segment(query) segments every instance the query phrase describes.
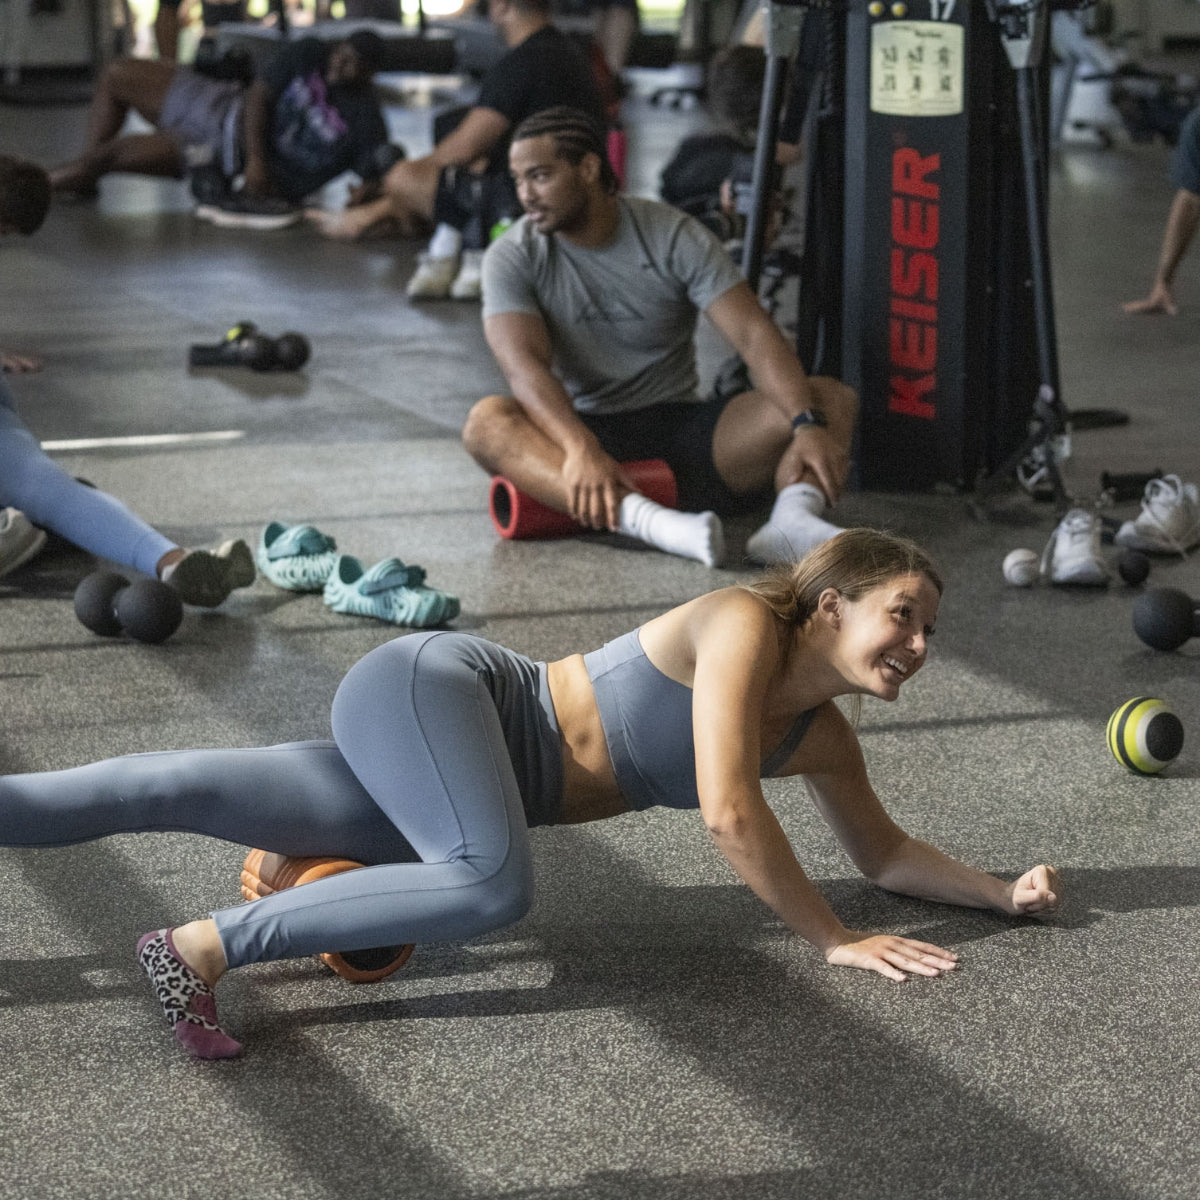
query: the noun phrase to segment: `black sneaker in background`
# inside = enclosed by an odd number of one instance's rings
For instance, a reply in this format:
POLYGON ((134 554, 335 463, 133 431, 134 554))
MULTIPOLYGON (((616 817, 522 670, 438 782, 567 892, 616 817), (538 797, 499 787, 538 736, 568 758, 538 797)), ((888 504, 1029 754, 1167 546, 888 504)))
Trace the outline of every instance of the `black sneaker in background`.
POLYGON ((218 166, 210 162, 205 162, 189 167, 188 177, 191 194, 198 205, 217 205, 230 194, 230 184, 228 179, 218 166))
POLYGON ((301 218, 301 211, 286 201, 273 197, 254 197, 242 191, 224 194, 198 203, 195 212, 196 217, 222 227, 270 230, 285 228, 298 222, 301 218))

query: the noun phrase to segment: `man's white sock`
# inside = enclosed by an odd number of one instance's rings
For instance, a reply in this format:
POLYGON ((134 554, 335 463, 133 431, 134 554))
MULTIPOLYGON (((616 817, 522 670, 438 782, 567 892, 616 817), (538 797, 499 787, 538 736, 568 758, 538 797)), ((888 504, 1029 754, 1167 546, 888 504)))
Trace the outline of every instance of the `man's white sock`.
POLYGON ((842 531, 839 527, 823 519, 820 515, 827 506, 826 498, 819 488, 809 483, 798 483, 787 486, 778 493, 769 520, 747 540, 746 555, 755 562, 770 564, 796 562, 812 549, 842 531))
POLYGON ((710 567, 719 566, 724 558, 724 536, 720 519, 712 512, 686 513, 665 507, 637 493, 628 493, 620 504, 618 531, 663 551, 699 561, 710 567))
POLYGON ((433 258, 451 258, 456 257, 460 254, 462 243, 462 233, 452 226, 441 222, 435 229, 428 247, 428 255, 433 258))

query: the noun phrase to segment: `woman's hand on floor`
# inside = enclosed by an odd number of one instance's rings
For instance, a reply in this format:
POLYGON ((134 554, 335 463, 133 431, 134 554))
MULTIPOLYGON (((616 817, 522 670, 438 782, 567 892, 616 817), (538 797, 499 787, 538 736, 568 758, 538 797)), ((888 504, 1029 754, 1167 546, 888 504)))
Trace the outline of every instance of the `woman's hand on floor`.
POLYGON ((931 977, 935 977, 958 966, 958 955, 931 944, 893 935, 874 935, 850 931, 849 940, 838 945, 826 953, 826 959, 830 964, 875 971, 894 981, 905 981, 910 973, 931 977))

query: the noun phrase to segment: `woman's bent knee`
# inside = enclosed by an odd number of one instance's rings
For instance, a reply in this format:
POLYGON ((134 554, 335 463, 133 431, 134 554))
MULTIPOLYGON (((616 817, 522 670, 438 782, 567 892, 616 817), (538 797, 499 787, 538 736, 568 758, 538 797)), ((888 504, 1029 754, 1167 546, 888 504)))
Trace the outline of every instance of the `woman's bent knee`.
POLYGON ((505 869, 501 878, 494 877, 489 883, 495 885, 480 889, 479 893, 474 897, 472 923, 481 933, 515 924, 527 915, 533 904, 534 894, 532 871, 519 869, 511 871, 505 869))

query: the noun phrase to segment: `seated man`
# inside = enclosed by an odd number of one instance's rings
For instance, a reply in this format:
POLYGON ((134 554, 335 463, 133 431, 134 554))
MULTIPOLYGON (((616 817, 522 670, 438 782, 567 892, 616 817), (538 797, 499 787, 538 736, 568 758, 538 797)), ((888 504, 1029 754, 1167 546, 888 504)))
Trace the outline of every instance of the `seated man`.
POLYGON ((485 242, 462 255, 462 231, 479 200, 474 197, 482 187, 485 205, 493 215, 499 207, 495 192, 511 197, 514 213, 518 210, 508 177, 507 152, 508 133, 527 116, 546 108, 570 103, 603 121, 604 111, 589 65, 570 37, 550 24, 549 0, 489 0, 488 16, 500 31, 509 52, 485 75, 477 101, 457 126, 438 142, 430 156, 395 163, 383 178, 381 193, 337 213, 314 210, 308 214, 328 236, 353 240, 382 223, 392 222, 408 237, 437 226, 431 244, 408 288, 413 298, 477 297, 479 262, 485 242))
POLYGON ((1176 270, 1190 246, 1200 223, 1200 106, 1191 112, 1182 125, 1178 142, 1171 159, 1171 178, 1177 189, 1168 214, 1155 276, 1150 292, 1144 299, 1127 302, 1123 307, 1127 313, 1177 315, 1178 307, 1173 292, 1173 283, 1176 270))
POLYGON ((383 59, 383 40, 370 31, 357 31, 341 42, 306 39, 283 44, 247 89, 235 81, 212 79, 183 66, 138 59, 120 59, 104 69, 92 105, 84 155, 50 173, 54 189, 94 196, 99 178, 113 170, 181 177, 188 165, 208 158, 212 166, 193 180, 200 206, 197 213, 221 224, 271 228, 299 218, 292 206, 347 169, 372 179, 381 172, 380 152, 387 144, 386 128, 370 81, 383 59), (120 131, 131 108, 156 128, 153 133, 122 135, 120 131), (227 182, 243 174, 244 191, 231 193, 227 182))
POLYGON ((512 389, 512 395, 485 397, 470 412, 463 435, 466 448, 486 470, 506 476, 523 491, 591 528, 617 530, 670 552, 718 566, 725 552, 719 512, 749 511, 777 492, 769 521, 750 537, 746 552, 759 562, 791 562, 838 531, 820 515, 839 496, 846 474, 858 402, 850 389, 831 378, 807 378, 795 355, 714 235, 693 218, 657 201, 619 197, 604 151, 603 132, 581 112, 560 108, 541 113, 517 127, 509 161, 525 216, 489 248, 482 265, 485 337, 512 389), (696 397, 695 322, 702 310, 750 367, 755 389, 702 402, 696 397), (664 458, 677 476, 680 512, 663 508, 635 492, 620 462, 664 458))

